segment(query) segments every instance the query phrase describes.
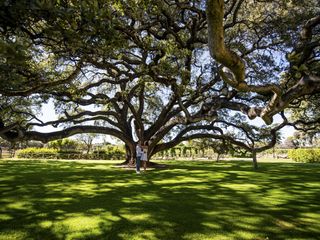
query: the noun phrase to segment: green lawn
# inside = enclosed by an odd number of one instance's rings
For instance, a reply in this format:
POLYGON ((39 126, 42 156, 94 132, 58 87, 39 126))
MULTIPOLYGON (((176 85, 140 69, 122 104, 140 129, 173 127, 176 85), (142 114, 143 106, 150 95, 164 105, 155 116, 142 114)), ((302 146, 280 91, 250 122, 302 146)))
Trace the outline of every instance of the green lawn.
POLYGON ((145 174, 137 175, 132 171, 112 167, 114 163, 92 163, 57 161, 8 161, 0 160, 0 239, 64 239, 126 239, 147 239, 180 240, 214 239, 218 240, 231 239, 237 240, 244 239, 270 240, 279 239, 320 239, 320 164, 261 163, 259 171, 253 171, 250 162, 224 162, 220 163, 210 162, 173 161, 168 163, 169 167, 164 170, 152 170, 145 174))

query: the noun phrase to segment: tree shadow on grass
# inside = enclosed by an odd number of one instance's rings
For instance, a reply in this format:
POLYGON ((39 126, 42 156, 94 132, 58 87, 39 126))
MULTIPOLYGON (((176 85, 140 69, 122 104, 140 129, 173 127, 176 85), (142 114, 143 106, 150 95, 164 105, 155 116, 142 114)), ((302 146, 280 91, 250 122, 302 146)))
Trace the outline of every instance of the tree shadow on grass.
POLYGON ((211 162, 171 162, 167 170, 154 170, 145 174, 137 175, 130 171, 111 168, 110 164, 66 162, 44 162, 23 161, 21 162, 8 162, 0 165, 1 180, 0 219, 0 238, 27 239, 151 239, 268 239, 319 239, 320 208, 318 202, 320 198, 319 166, 313 165, 264 163, 259 171, 253 171, 250 163, 229 162, 216 164, 211 162))

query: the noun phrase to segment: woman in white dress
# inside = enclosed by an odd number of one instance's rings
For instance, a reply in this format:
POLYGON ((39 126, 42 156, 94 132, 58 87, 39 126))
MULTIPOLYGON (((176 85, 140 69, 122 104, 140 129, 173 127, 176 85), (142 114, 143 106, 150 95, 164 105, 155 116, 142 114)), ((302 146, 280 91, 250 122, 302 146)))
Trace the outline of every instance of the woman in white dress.
POLYGON ((142 147, 142 154, 141 159, 144 170, 145 172, 146 170, 147 163, 148 157, 148 143, 147 141, 143 144, 145 145, 140 146, 142 147))

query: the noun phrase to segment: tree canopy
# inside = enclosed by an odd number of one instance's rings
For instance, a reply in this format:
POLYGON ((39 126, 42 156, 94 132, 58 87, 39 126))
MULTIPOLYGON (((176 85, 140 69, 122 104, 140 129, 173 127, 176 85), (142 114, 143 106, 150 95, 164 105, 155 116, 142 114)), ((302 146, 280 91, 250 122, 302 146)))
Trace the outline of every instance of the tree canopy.
POLYGON ((320 40, 320 10, 316 0, 287 1, 241 0, 196 0, 192 1, 174 0, 78 1, 8 1, 0 3, 0 85, 1 123, 0 136, 11 141, 24 140, 37 140, 45 142, 81 133, 95 133, 112 135, 126 143, 127 160, 135 155, 135 146, 138 140, 150 143, 149 155, 174 146, 183 141, 198 138, 211 138, 224 140, 252 151, 261 151, 275 144, 278 138, 277 131, 287 124, 296 124, 287 119, 285 110, 297 107, 300 103, 319 96, 320 88, 319 56, 320 40), (38 116, 41 104, 54 101, 58 120, 42 122, 38 116), (56 131, 45 133, 33 130, 34 126, 43 127, 48 125, 59 127, 56 131), (253 127, 248 120, 261 117, 269 127, 253 127), (279 113, 283 122, 273 124, 273 117, 279 113), (265 141, 265 145, 255 143, 265 141))

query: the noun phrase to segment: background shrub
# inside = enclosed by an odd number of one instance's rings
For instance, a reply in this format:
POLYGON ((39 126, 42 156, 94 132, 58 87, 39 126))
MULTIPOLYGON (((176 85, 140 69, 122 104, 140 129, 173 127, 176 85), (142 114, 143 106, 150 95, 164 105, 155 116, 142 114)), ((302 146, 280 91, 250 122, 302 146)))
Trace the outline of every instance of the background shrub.
POLYGON ((61 159, 84 159, 83 155, 80 151, 74 150, 58 150, 57 155, 58 158, 61 159))
POLYGON ((289 158, 297 162, 302 162, 309 163, 316 162, 320 162, 320 149, 292 149, 288 151, 288 154, 289 158))
POLYGON ((22 149, 17 151, 17 158, 30 158, 53 159, 91 159, 114 160, 119 160, 125 158, 125 152, 123 148, 119 146, 109 145, 99 150, 96 150, 89 154, 81 152, 82 151, 72 149, 68 150, 64 149, 42 148, 28 148, 22 149))
POLYGON ((49 159, 53 159, 57 158, 58 154, 57 150, 56 149, 44 148, 26 148, 17 151, 17 157, 20 158, 36 158, 49 159))
POLYGON ((117 160, 124 159, 125 157, 125 153, 124 149, 118 146, 110 145, 108 145, 102 149, 97 150, 93 151, 92 158, 95 159, 113 160, 117 160))

